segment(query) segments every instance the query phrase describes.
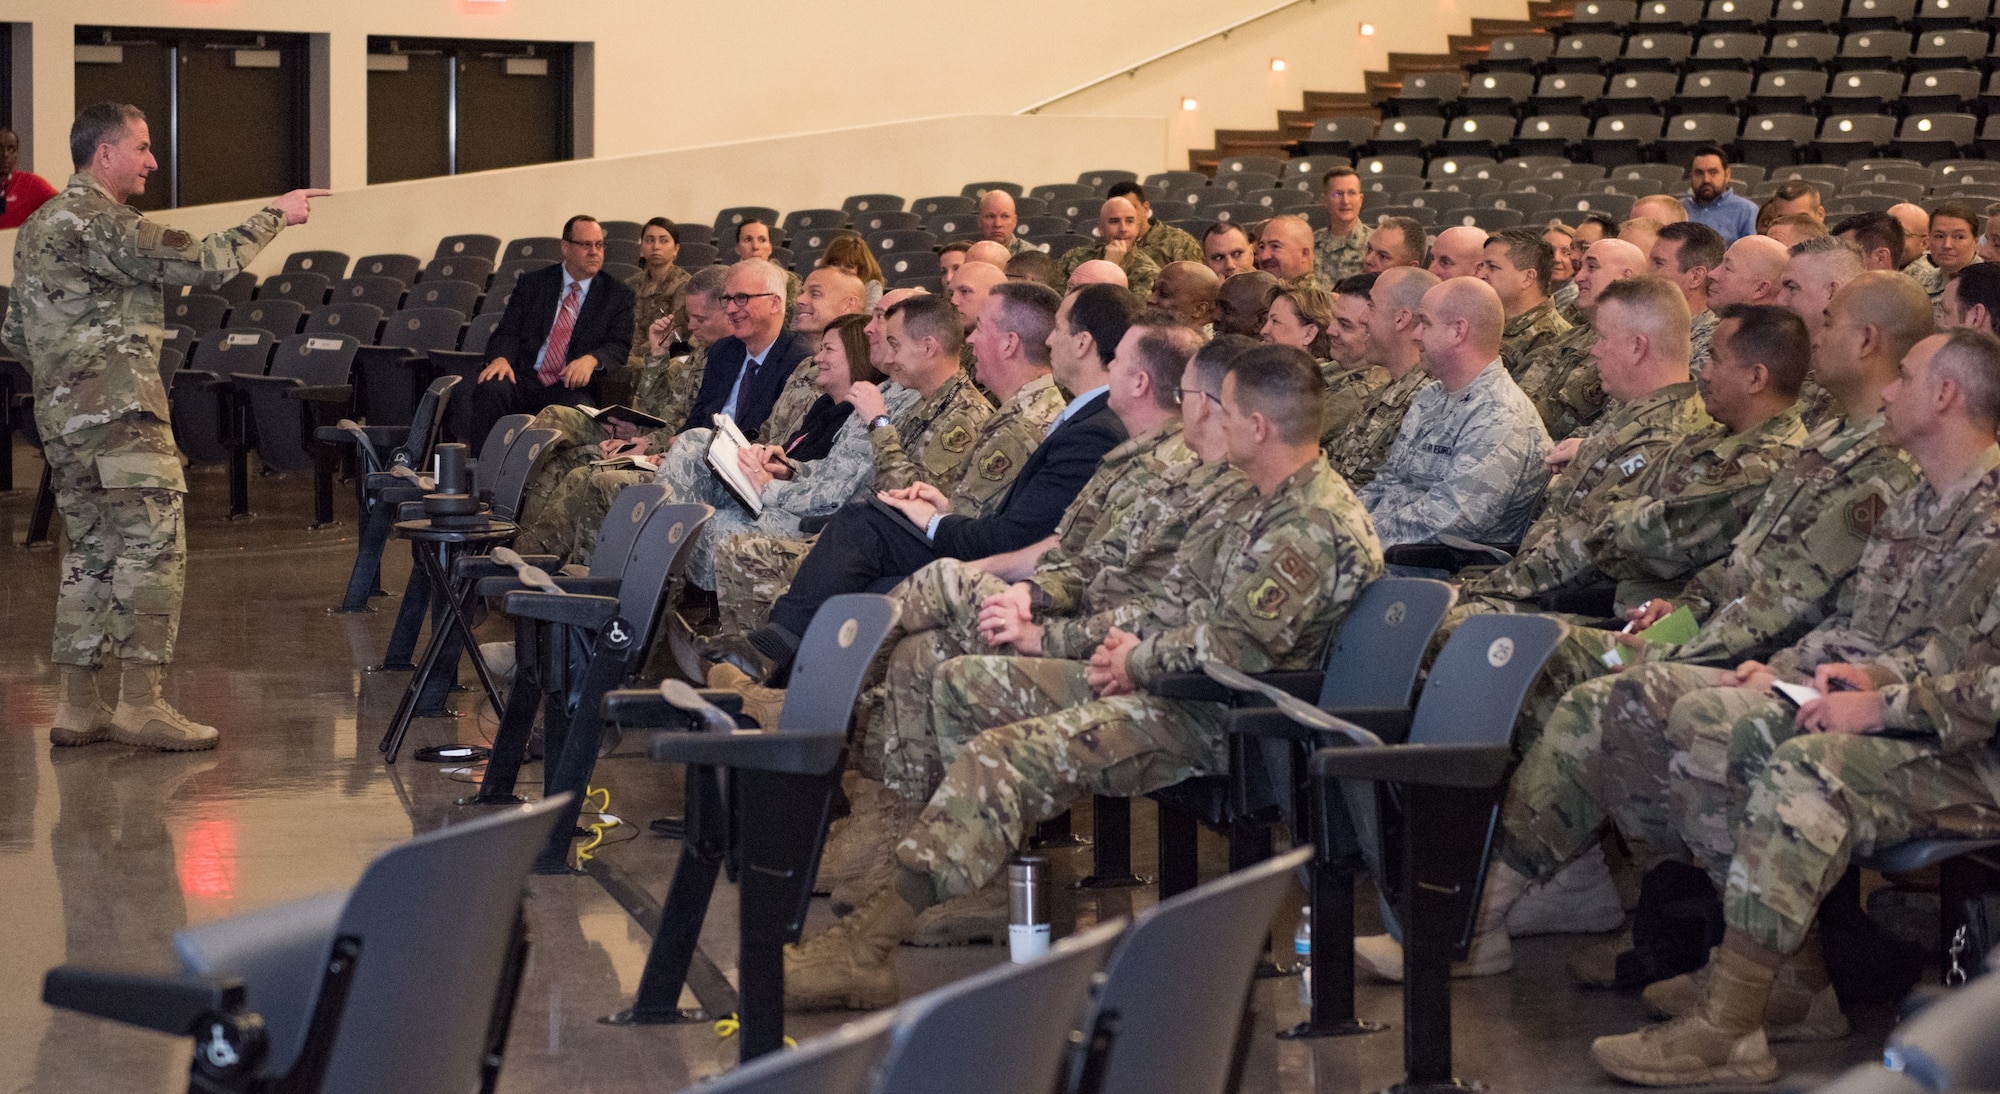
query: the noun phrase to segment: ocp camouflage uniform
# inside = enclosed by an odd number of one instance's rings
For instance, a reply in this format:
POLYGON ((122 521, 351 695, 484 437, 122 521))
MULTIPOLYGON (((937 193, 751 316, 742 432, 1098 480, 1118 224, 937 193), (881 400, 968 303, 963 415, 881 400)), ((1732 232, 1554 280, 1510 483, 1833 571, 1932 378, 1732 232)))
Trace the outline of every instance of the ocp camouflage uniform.
POLYGON ((1551 437, 1559 441, 1573 435, 1602 416, 1607 402, 1591 351, 1599 335, 1593 323, 1581 322, 1530 355, 1519 385, 1533 403, 1551 437))
POLYGON ((1577 287, 1573 280, 1555 288, 1551 294, 1551 299, 1557 307, 1558 314, 1573 326, 1581 324, 1587 320, 1576 304, 1577 287))
POLYGON ((1135 239, 1135 249, 1144 250, 1161 271, 1174 261, 1203 262, 1203 257, 1200 244, 1191 234, 1177 227, 1158 220, 1152 220, 1147 230, 1135 239))
POLYGON ((1809 376, 1802 382, 1799 401, 1801 421, 1808 429, 1817 430, 1824 424, 1842 415, 1842 410, 1830 392, 1809 376))
POLYGON ((1326 292, 1332 292, 1332 284, 1317 268, 1306 271, 1292 278, 1281 280, 1279 286, 1281 293, 1308 289, 1315 289, 1326 292))
POLYGON ((1391 377, 1385 368, 1363 363, 1351 368, 1338 361, 1320 361, 1319 368, 1325 385, 1321 442, 1322 450, 1330 446, 1363 411, 1373 394, 1389 384, 1391 377))
POLYGON ((633 340, 627 365, 636 369, 647 362, 650 353, 649 332, 653 323, 663 317, 673 315, 675 332, 685 333, 687 326, 685 306, 686 288, 692 275, 678 266, 670 263, 662 277, 655 281, 644 267, 624 282, 633 291, 635 296, 633 340))
POLYGON ((939 669, 933 695, 951 695, 989 673, 978 663, 992 661, 1029 672, 1060 665, 1059 679, 1031 686, 1051 699, 1030 701, 1036 709, 1056 702, 1057 712, 1020 721, 1001 703, 955 701, 974 712, 980 732, 966 734, 939 787, 895 853, 904 867, 931 874, 939 899, 976 891, 992 878, 1030 826, 1058 813, 1084 792, 1135 796, 1221 767, 1225 708, 1217 704, 1158 699, 1143 691, 1168 674, 1195 671, 1212 657, 1252 673, 1313 665, 1356 596, 1381 570, 1381 555, 1362 507, 1331 466, 1316 458, 1262 498, 1262 505, 1239 509, 1236 530, 1206 566, 1220 578, 1216 597, 1190 603, 1185 623, 1145 636, 1126 662, 1137 693, 1083 701, 1081 662, 1014 658, 954 658, 939 669))
POLYGON ((168 399, 159 371, 164 318, 163 284, 218 286, 237 274, 285 227, 283 213, 266 207, 236 227, 202 238, 158 224, 112 196, 87 172, 78 172, 21 226, 14 249, 15 278, 0 339, 32 375, 35 419, 66 533, 52 646, 53 662, 95 668, 108 658, 157 664, 171 662, 185 583, 184 475, 170 429, 168 399))
POLYGON ((1698 381, 1711 358, 1714 334, 1719 324, 1718 316, 1710 309, 1706 308, 1692 317, 1690 332, 1691 351, 1690 368, 1691 375, 1698 381))
POLYGON ((1371 392, 1350 422, 1332 439, 1323 445, 1330 462, 1357 491, 1372 481, 1398 435, 1403 420, 1415 396, 1430 379, 1420 367, 1413 367, 1408 373, 1371 392))
POLYGON ((690 353, 670 358, 664 354, 645 357, 635 371, 631 404, 634 408, 668 423, 667 430, 677 429, 688 417, 705 371, 706 352, 697 345, 690 353))
POLYGON ((1362 272, 1368 243, 1373 233, 1372 226, 1357 220, 1352 230, 1345 236, 1333 237, 1327 228, 1315 232, 1315 270, 1335 284, 1342 279, 1362 272))
POLYGON ((1553 300, 1544 299, 1540 304, 1507 321, 1503 331, 1501 358, 1510 375, 1519 382, 1523 377, 1532 354, 1571 329, 1572 324, 1559 313, 1553 300))
POLYGON ((1512 778, 1502 816, 1508 862, 1530 876, 1546 876, 1593 842, 1606 817, 1582 782, 1583 763, 1598 750, 1605 711, 1621 678, 1650 681, 1656 669, 1684 669, 1700 665, 1732 667, 1743 660, 1763 658, 1797 640, 1832 613, 1880 517, 1915 486, 1917 474, 1906 454, 1887 440, 1880 413, 1853 425, 1837 419, 1810 436, 1801 452, 1773 478, 1727 558, 1700 570, 1675 599, 1704 624, 1694 640, 1678 646, 1650 646, 1630 653, 1648 662, 1612 678, 1599 658, 1617 646, 1609 631, 1571 626, 1551 663, 1575 672, 1577 680, 1535 735, 1524 743, 1524 757, 1512 778))
POLYGON ((1512 542, 1527 531, 1550 475, 1545 461, 1552 444, 1530 403, 1496 357, 1458 392, 1447 392, 1440 383, 1427 385, 1415 397, 1386 459, 1360 494, 1372 517, 1381 542, 1386 545, 1432 541, 1441 532, 1481 542, 1512 542))
MULTIPOLYGON (((1147 298, 1162 268, 1154 258, 1135 243, 1117 264, 1126 274, 1130 291, 1142 300, 1147 298)), ((1106 248, 1102 242, 1094 245, 1073 248, 1061 255, 1057 263, 1057 280, 1065 285, 1078 266, 1088 261, 1106 259, 1106 248)))

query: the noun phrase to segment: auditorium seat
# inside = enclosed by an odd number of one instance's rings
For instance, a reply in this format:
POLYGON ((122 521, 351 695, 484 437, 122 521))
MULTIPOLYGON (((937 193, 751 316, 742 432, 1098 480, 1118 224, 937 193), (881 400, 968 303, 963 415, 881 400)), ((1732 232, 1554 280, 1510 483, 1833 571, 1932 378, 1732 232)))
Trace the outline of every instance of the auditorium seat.
POLYGON ((450 280, 440 280, 418 284, 409 290, 399 310, 426 308, 445 308, 467 315, 472 313, 481 293, 479 286, 464 281, 450 280))
POLYGON ((493 273, 493 265, 490 259, 474 256, 435 258, 424 266, 415 283, 439 280, 452 280, 463 281, 484 287, 493 273))
MULTIPOLYGON (((851 195, 842 201, 841 209, 851 215, 886 212, 899 212, 904 210, 906 200, 898 195, 875 193, 851 195)), ((761 210, 771 214, 771 219, 776 219, 776 212, 771 210, 761 210)))
POLYGON ((721 209, 712 223, 713 236, 723 247, 733 248, 736 241, 736 231, 744 221, 754 219, 773 227, 779 223, 778 211, 769 207, 753 206, 738 206, 721 209))
POLYGON ((345 276, 349 258, 345 253, 331 250, 310 250, 294 252, 287 256, 281 273, 310 272, 324 275, 334 282, 345 276))
POLYGON ((404 283, 392 278, 363 276, 347 278, 334 287, 328 299, 328 303, 366 303, 376 306, 386 313, 398 309, 406 289, 404 283))
POLYGON ((441 238, 433 255, 433 259, 460 258, 484 258, 490 265, 496 261, 501 245, 500 239, 494 236, 474 233, 449 236, 441 238))
MULTIPOLYGON (((414 255, 391 253, 368 255, 355 261, 349 274, 355 276, 385 276, 397 278, 408 284, 416 280, 423 265, 422 261, 414 255)), ((329 278, 329 283, 337 279, 329 278)))
POLYGON ((219 296, 205 293, 191 292, 185 295, 169 298, 166 302, 166 318, 168 322, 192 328, 198 335, 222 328, 231 307, 230 301, 219 296))
POLYGON ((276 338, 282 339, 297 333, 306 309, 297 301, 285 299, 259 299, 232 309, 230 322, 233 328, 255 328, 268 331, 276 338))
POLYGON ((514 240, 508 243, 501 257, 501 265, 532 262, 541 265, 547 265, 561 261, 560 238, 551 236, 541 237, 528 237, 514 240))
POLYGON ((312 312, 307 318, 303 330, 305 334, 326 333, 352 335, 362 345, 374 345, 384 313, 380 308, 368 303, 343 303, 326 305, 312 312))
POLYGON ((287 274, 281 274, 265 280, 258 288, 256 299, 264 301, 287 300, 297 303, 309 310, 326 304, 333 282, 324 275, 316 273, 296 272, 287 274))

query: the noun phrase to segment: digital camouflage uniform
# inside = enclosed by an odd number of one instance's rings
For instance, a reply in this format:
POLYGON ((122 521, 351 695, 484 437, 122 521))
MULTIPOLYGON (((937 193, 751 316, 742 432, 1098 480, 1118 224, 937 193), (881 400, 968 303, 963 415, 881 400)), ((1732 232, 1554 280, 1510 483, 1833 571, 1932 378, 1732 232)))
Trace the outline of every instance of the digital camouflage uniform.
POLYGON ((1519 383, 1541 417, 1551 437, 1560 442, 1601 418, 1607 401, 1601 385, 1597 366, 1590 352, 1598 337, 1595 325, 1587 321, 1577 324, 1530 355, 1519 383))
MULTIPOLYGON (((1130 291, 1144 301, 1149 295, 1153 284, 1162 269, 1158 262, 1135 242, 1118 264, 1126 274, 1130 291)), ((1059 283, 1066 285, 1077 267, 1088 261, 1105 259, 1106 251, 1103 243, 1073 248, 1058 258, 1056 276, 1059 283)))
POLYGON ((1369 239, 1373 233, 1373 227, 1357 219, 1353 228, 1346 236, 1334 238, 1327 229, 1320 229, 1315 234, 1314 252, 1315 256, 1315 270, 1333 283, 1362 272, 1369 239))
POLYGON ((1934 318, 1942 318, 1943 307, 1942 296, 1945 280, 1943 274, 1926 253, 1902 268, 1901 272, 1915 280, 1925 292, 1931 303, 1934 318))
POLYGON ((1362 412, 1376 392, 1389 384, 1391 377, 1385 368, 1363 363, 1351 368, 1338 361, 1321 361, 1318 366, 1325 385, 1321 443, 1322 450, 1328 448, 1362 412))
POLYGON ((1691 347, 1690 370, 1692 376, 1698 381, 1711 358, 1713 338, 1719 323, 1718 316, 1711 310, 1706 308, 1691 318, 1690 337, 1691 347))
POLYGON ((649 332, 653 323, 664 316, 673 315, 675 332, 686 334, 686 288, 692 277, 686 270, 670 263, 664 276, 657 280, 651 279, 644 268, 626 280, 625 285, 633 290, 635 297, 632 349, 627 362, 628 366, 635 368, 645 364, 650 353, 649 332))
POLYGON ((1573 326, 1583 323, 1585 319, 1576 304, 1577 288, 1573 280, 1556 287, 1551 293, 1550 299, 1556 306, 1559 315, 1573 326))
POLYGON ((1151 221, 1148 228, 1135 241, 1135 247, 1146 252, 1160 270, 1175 261, 1203 262, 1203 256, 1199 242, 1189 233, 1179 228, 1156 219, 1151 221))
MULTIPOLYGON (((1381 569, 1381 556, 1364 511, 1340 477, 1317 457, 1251 506, 1239 506, 1217 554, 1195 561, 1215 578, 1215 596, 1189 602, 1184 623, 1142 636, 1126 663, 1137 693, 1090 700, 1074 686, 1056 688, 1064 702, 1055 713, 1015 721, 1000 703, 969 704, 984 723, 947 765, 942 782, 895 853, 904 867, 931 874, 939 899, 977 891, 992 878, 1031 826, 1066 809, 1085 792, 1134 796, 1219 768, 1224 758, 1222 724, 1226 709, 1217 704, 1157 699, 1142 690, 1167 674, 1197 671, 1211 657, 1253 673, 1314 665, 1352 602, 1381 569)), ((937 675, 934 695, 987 675, 967 663, 996 660, 1012 665, 1061 665, 1080 682, 1083 664, 1042 659, 973 657, 949 660, 937 675)))
POLYGON ((1512 779, 1502 816, 1508 861, 1529 876, 1546 876, 1594 841, 1605 817, 1582 783, 1583 762, 1598 750, 1603 717, 1616 685, 1625 677, 1671 679, 1674 670, 1700 665, 1733 667, 1742 660, 1763 658, 1787 646, 1832 614, 1873 530, 1889 507, 1911 492, 1918 478, 1906 454, 1886 439, 1880 414, 1853 425, 1839 419, 1815 432, 1769 484, 1727 558, 1701 569, 1674 599, 1704 624, 1694 640, 1678 646, 1647 646, 1643 664, 1615 678, 1596 660, 1617 645, 1606 631, 1572 626, 1552 662, 1566 666, 1584 678, 1564 695, 1526 751, 1512 779))
POLYGON ((80 172, 23 224, 15 240, 14 282, 0 339, 32 375, 35 419, 68 541, 61 565, 52 653, 55 663, 96 668, 108 658, 157 664, 171 662, 184 586, 186 551, 183 512, 185 480, 169 424, 168 398, 159 371, 164 318, 163 284, 218 286, 237 274, 284 228, 284 216, 268 207, 232 228, 203 238, 160 225, 107 193, 88 173, 80 172))
POLYGON ((1523 378, 1531 355, 1571 329, 1572 324, 1559 313, 1553 300, 1545 299, 1540 304, 1508 320, 1503 330, 1501 358, 1509 374, 1519 382, 1523 378))
POLYGON ((1339 433, 1323 445, 1330 462, 1357 491, 1372 481, 1398 435, 1403 419, 1416 395, 1429 381, 1429 376, 1419 367, 1413 367, 1410 372, 1371 392, 1352 419, 1339 433))
POLYGON ((1441 532, 1480 542, 1514 542, 1526 531, 1534 516, 1550 474, 1545 462, 1552 445, 1534 409, 1496 357, 1458 392, 1447 392, 1441 384, 1427 384, 1414 398, 1388 455, 1360 494, 1384 546, 1432 541, 1441 532))

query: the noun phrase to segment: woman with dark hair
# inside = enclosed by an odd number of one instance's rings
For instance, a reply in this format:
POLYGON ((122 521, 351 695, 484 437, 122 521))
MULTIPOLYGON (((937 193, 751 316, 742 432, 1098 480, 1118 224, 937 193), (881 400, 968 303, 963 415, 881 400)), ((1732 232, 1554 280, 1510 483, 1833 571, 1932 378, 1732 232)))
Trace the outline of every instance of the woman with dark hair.
POLYGON ((629 364, 635 367, 642 365, 649 353, 649 329, 660 319, 672 317, 672 333, 663 341, 670 346, 687 338, 686 293, 691 274, 677 265, 679 228, 665 217, 653 217, 643 225, 640 243, 641 268, 625 282, 635 293, 634 334, 629 364))
POLYGON ((1321 289, 1306 287, 1282 292, 1272 300, 1265 323, 1260 332, 1260 340, 1266 343, 1290 346, 1308 352, 1316 362, 1326 362, 1332 353, 1329 332, 1334 322, 1332 296, 1321 289))
POLYGON ((829 243, 817 262, 817 266, 833 266, 847 270, 861 280, 867 293, 866 306, 871 311, 885 290, 885 275, 863 239, 854 235, 836 235, 829 243))

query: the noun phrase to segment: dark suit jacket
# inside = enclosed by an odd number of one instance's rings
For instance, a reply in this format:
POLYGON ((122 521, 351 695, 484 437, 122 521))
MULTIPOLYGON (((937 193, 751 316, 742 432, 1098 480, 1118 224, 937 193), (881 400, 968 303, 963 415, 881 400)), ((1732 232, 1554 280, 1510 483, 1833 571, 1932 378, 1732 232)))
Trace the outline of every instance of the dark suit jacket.
MULTIPOLYGON (((812 354, 812 340, 786 326, 779 334, 736 409, 734 419, 745 437, 754 437, 767 419, 786 381, 799 363, 812 354)), ((680 428, 711 427, 713 415, 721 411, 739 382, 741 370, 748 357, 746 344, 734 336, 719 341, 707 351, 705 371, 688 419, 680 428)))
MULTIPOLYGON (((487 343, 486 361, 504 357, 514 367, 517 383, 535 383, 535 370, 554 322, 563 289, 563 273, 560 263, 521 275, 500 321, 487 343)), ((590 354, 597 361, 596 377, 624 364, 630 353, 635 297, 630 288, 602 272, 592 279, 566 348, 565 364, 590 354)))
POLYGON ((1108 394, 1100 393, 1046 438, 1027 458, 1000 504, 992 513, 977 518, 949 515, 941 519, 933 541, 939 556, 971 560, 1018 549, 1049 535, 1107 452, 1128 438, 1126 429, 1108 406, 1108 394))

